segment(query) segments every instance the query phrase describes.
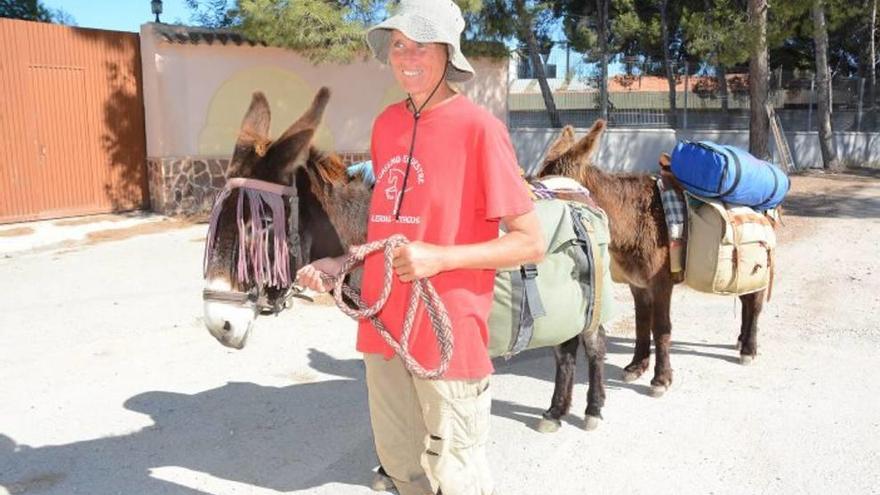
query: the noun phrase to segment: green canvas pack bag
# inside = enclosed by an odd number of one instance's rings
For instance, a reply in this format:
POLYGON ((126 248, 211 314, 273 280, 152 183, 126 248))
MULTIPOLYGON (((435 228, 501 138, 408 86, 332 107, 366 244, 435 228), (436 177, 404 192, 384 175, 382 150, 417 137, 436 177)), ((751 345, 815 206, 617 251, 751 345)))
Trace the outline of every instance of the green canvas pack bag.
POLYGON ((602 210, 579 202, 559 199, 540 199, 535 201, 535 210, 540 220, 547 245, 545 259, 539 264, 496 270, 494 300, 489 319, 489 355, 510 357, 526 349, 557 345, 575 336, 586 329, 591 333, 611 318, 613 305, 608 248, 610 235, 607 216, 602 210))

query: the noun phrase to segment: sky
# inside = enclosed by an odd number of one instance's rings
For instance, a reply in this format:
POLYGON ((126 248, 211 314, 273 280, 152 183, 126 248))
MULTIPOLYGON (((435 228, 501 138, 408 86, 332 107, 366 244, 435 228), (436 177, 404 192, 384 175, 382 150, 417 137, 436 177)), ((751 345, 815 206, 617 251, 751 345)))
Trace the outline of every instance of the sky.
MULTIPOLYGON (((42 0, 42 4, 51 9, 61 9, 71 16, 77 26, 87 28, 94 28, 121 31, 139 32, 141 24, 152 21, 156 18, 151 12, 150 0, 42 0)), ((163 12, 160 16, 161 21, 167 23, 190 23, 190 11, 186 6, 184 0, 163 0, 163 12)))

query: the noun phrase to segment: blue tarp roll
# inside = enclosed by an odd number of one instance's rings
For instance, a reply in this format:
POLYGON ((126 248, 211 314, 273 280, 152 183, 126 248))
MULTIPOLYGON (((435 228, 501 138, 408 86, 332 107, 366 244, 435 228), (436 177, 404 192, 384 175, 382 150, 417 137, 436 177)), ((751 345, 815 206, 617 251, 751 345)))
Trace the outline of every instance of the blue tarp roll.
POLYGON ((774 208, 783 200, 790 187, 790 181, 783 171, 773 164, 755 157, 744 150, 732 146, 719 144, 708 141, 693 142, 689 141, 680 141, 673 152, 671 162, 671 171, 683 186, 690 192, 696 195, 719 200, 727 203, 747 206, 760 211, 774 208))

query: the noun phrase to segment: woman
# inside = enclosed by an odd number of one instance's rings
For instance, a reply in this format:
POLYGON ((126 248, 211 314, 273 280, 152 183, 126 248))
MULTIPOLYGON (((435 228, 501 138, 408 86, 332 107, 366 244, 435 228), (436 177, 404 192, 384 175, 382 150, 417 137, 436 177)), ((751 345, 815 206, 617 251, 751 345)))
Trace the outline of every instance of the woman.
MULTIPOLYGON (((359 323, 357 349, 364 353, 371 420, 377 453, 382 467, 402 495, 492 495, 494 488, 485 453, 491 405, 489 378, 493 369, 488 353, 488 317, 491 306, 495 268, 538 262, 543 256, 543 237, 504 125, 488 112, 457 93, 449 83, 471 80, 475 72, 460 51, 459 38, 465 26, 460 10, 451 0, 403 0, 396 14, 368 31, 367 40, 375 58, 390 65, 398 85, 408 94, 408 99, 390 106, 374 121, 371 152, 376 182, 370 206, 368 242, 403 233, 411 242, 395 250, 393 264, 396 275, 390 297, 378 316, 395 338, 399 337, 414 280, 429 277, 449 312, 455 344, 447 372, 438 381, 414 378, 366 319, 359 323), (499 225, 506 233, 499 237, 499 225)), ((409 344, 410 353, 425 368, 436 368, 440 358, 430 320, 421 308, 417 313, 409 344)), ((343 258, 324 258, 300 269, 297 282, 316 290, 328 290, 321 282, 320 273, 338 274, 343 258)), ((365 260, 362 294, 369 305, 378 298, 383 280, 383 258, 378 252, 365 260)))

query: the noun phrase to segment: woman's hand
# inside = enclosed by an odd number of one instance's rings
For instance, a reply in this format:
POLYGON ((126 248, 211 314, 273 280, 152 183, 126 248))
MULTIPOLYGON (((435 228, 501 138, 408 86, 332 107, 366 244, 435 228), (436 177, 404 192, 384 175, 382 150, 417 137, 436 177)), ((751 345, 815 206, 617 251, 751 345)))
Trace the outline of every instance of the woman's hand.
POLYGON ((392 265, 401 282, 411 282, 418 279, 430 277, 446 269, 445 264, 444 248, 440 246, 417 241, 415 241, 398 247, 394 249, 392 265))
POLYGON ((335 258, 329 257, 319 259, 300 268, 297 272, 295 283, 300 286, 322 293, 329 291, 333 287, 324 283, 323 279, 323 275, 335 276, 339 274, 342 268, 345 256, 335 258))

